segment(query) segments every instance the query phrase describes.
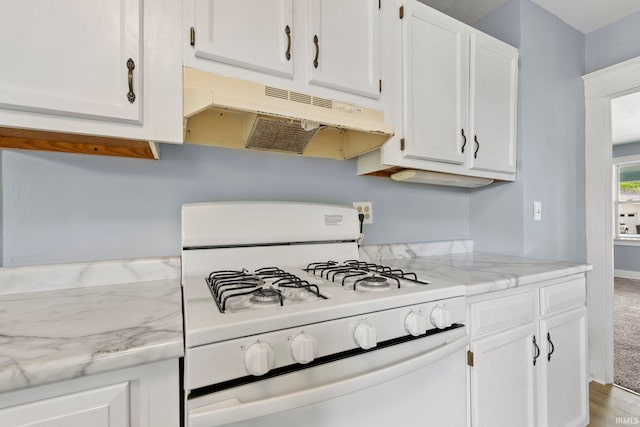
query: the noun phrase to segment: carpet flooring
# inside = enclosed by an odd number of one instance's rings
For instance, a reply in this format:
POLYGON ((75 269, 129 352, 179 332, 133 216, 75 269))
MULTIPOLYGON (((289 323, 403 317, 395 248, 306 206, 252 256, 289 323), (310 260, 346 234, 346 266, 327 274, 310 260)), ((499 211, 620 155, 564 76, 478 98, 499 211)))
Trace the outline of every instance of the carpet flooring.
POLYGON ((640 280, 627 279, 616 277, 614 283, 614 383, 631 390, 640 393, 640 280))

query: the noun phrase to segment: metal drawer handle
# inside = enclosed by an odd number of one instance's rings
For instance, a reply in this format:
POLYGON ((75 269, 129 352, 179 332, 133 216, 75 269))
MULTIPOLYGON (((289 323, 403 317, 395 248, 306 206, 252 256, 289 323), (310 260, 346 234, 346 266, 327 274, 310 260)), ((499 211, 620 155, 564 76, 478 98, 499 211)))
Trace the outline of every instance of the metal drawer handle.
POLYGON ((134 102, 136 98, 136 96, 133 90, 133 71, 135 68, 135 64, 134 62, 130 57, 127 61, 126 65, 128 70, 128 81, 129 91, 127 94, 127 98, 130 103, 134 102))
POLYGON ((480 144, 477 138, 477 135, 474 135, 474 140, 476 144, 476 149, 474 153, 474 159, 478 158, 477 157, 477 154, 479 150, 480 146, 480 144))
POLYGON ((533 339, 533 344, 535 347, 535 352, 533 360, 533 364, 535 367, 537 359, 540 355, 540 349, 536 342, 536 338, 534 334, 533 339))
POLYGON ((461 129, 461 134, 463 138, 463 144, 461 148, 461 151, 464 155, 465 148, 467 141, 467 139, 464 132, 464 129, 461 129))
POLYGON ((291 30, 288 24, 285 28, 285 33, 287 37, 287 47, 286 51, 285 56, 288 62, 291 58, 291 30))
POLYGON ((550 351, 548 354, 548 361, 552 360, 551 359, 551 356, 554 352, 555 351, 555 347, 550 337, 550 333, 548 331, 547 336, 547 338, 548 342, 551 347, 550 351))
POLYGON ((318 60, 320 47, 319 46, 319 40, 317 35, 314 35, 314 39, 313 40, 316 50, 315 57, 313 63, 314 66, 317 70, 318 66, 318 60))

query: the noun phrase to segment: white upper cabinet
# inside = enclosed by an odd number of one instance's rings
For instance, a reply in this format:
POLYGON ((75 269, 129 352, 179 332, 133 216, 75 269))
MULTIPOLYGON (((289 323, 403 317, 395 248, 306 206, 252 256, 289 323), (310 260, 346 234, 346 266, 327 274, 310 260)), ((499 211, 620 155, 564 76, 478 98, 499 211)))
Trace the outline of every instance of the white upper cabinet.
POLYGON ((3 18, 0 28, 0 55, 4 62, 0 69, 0 127, 122 138, 145 141, 182 142, 182 123, 181 4, 172 0, 61 0, 55 1, 21 0, 0 2, 0 14, 3 18))
POLYGON ((292 50, 293 8, 293 0, 195 0, 195 29, 197 29, 197 42, 194 47, 196 57, 222 62, 257 71, 290 78, 293 74, 292 50))
POLYGON ((473 143, 468 145, 471 156, 469 164, 472 169, 515 173, 516 169, 515 149, 516 145, 516 108, 518 59, 512 47, 497 43, 493 39, 479 32, 471 33, 470 46, 470 133, 473 143))
POLYGON ((404 6, 404 21, 402 29, 403 45, 403 77, 404 112, 403 125, 406 144, 403 155, 407 157, 461 164, 466 160, 461 150, 464 141, 464 127, 467 120, 468 84, 468 38, 465 26, 447 17, 431 14, 429 9, 410 3, 404 6))
POLYGON ((410 2, 403 7, 402 29, 403 127, 404 147, 402 157, 462 165, 458 172, 472 174, 469 169, 515 174, 515 143, 517 76, 517 50, 501 42, 420 3, 410 2))
MULTIPOLYGON (((385 48, 385 60, 396 66, 389 74, 398 75, 387 86, 386 95, 395 98, 384 101, 396 124, 396 135, 377 152, 365 154, 358 159, 358 174, 391 174, 400 168, 432 171, 510 181, 515 180, 516 164, 516 147, 518 50, 416 0, 405 0, 394 13, 393 30, 385 26, 384 39, 391 38, 392 48, 385 48)), ((386 14, 383 22, 387 23, 386 14)))
POLYGON ((355 1, 333 0, 310 0, 309 22, 306 42, 312 54, 307 63, 311 83, 365 96, 377 97, 380 93, 379 68, 380 42, 379 22, 380 16, 378 0, 361 0, 355 1))
POLYGON ((380 77, 380 4, 378 0, 360 0, 354 1, 328 0, 184 0, 184 23, 185 39, 183 60, 184 66, 312 95, 361 104, 363 99, 366 107, 375 107, 379 103, 381 82, 380 77))
POLYGON ((0 70, 0 108, 121 122, 140 123, 142 95, 142 0, 67 0, 55 2, 32 0, 2 2, 3 23, 0 27, 0 49, 4 63, 0 70))

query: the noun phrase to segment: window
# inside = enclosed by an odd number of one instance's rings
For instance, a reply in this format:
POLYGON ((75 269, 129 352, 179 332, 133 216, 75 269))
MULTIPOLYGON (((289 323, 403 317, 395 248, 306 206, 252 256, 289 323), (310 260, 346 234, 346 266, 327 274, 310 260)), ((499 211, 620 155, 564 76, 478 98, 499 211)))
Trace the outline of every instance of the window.
POLYGON ((617 221, 615 233, 617 238, 627 240, 636 239, 640 240, 640 161, 619 163, 623 158, 613 160, 617 163, 615 166, 616 178, 615 205, 616 208, 615 217, 617 221))

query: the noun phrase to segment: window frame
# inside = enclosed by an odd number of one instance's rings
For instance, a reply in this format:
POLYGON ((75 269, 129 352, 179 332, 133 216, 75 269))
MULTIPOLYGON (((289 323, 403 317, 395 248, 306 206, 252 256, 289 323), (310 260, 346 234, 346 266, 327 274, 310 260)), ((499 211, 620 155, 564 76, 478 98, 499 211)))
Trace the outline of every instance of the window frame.
MULTIPOLYGON (((626 166, 637 164, 640 165, 640 154, 638 155, 622 156, 613 158, 613 179, 612 181, 614 185, 613 192, 614 198, 613 196, 614 224, 614 240, 616 245, 631 246, 640 246, 640 234, 635 233, 628 235, 620 234, 620 205, 625 203, 620 201, 620 168, 626 166)), ((640 204, 640 200, 636 203, 640 204)))

